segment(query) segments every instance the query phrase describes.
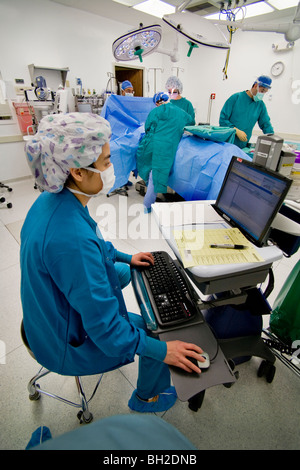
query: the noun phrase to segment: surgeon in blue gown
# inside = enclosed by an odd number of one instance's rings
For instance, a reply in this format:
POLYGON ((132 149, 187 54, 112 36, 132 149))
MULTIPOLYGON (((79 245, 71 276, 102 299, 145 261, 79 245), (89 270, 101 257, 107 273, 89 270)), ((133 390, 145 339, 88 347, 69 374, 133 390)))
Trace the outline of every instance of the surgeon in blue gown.
POLYGON ((243 149, 247 147, 252 134, 252 130, 257 122, 264 134, 274 134, 274 130, 265 104, 263 100, 266 94, 271 88, 272 81, 270 77, 262 75, 261 74, 253 84, 250 90, 235 93, 227 99, 221 111, 219 121, 220 126, 235 128, 236 134, 234 144, 243 149))
POLYGON ((170 103, 168 94, 162 92, 158 92, 152 97, 156 107, 150 111, 145 124, 145 134, 139 143, 136 155, 138 173, 147 185, 147 191, 144 200, 144 204, 146 211, 151 211, 151 204, 155 202, 157 193, 167 193, 168 181, 170 173, 176 154, 178 146, 184 131, 185 126, 193 125, 193 117, 182 109, 170 103))
POLYGON ((21 232, 21 298, 23 310, 23 324, 29 344, 38 362, 50 370, 63 375, 90 375, 112 370, 134 361, 135 355, 139 355, 139 373, 137 387, 129 401, 129 407, 136 411, 149 412, 162 411, 171 407, 176 401, 176 390, 171 386, 168 364, 180 367, 186 371, 201 372, 187 357, 193 357, 201 361, 201 347, 178 341, 162 342, 147 331, 143 318, 139 315, 127 312, 121 289, 130 283, 130 266, 147 266, 153 263, 152 253, 138 253, 131 256, 116 250, 112 244, 104 241, 96 223, 89 215, 87 204, 91 197, 107 193, 114 183, 114 170, 110 158, 109 140, 111 131, 109 123, 97 115, 86 113, 72 113, 46 116, 41 120, 37 134, 26 143, 26 154, 29 165, 39 187, 44 190, 29 210, 21 232))

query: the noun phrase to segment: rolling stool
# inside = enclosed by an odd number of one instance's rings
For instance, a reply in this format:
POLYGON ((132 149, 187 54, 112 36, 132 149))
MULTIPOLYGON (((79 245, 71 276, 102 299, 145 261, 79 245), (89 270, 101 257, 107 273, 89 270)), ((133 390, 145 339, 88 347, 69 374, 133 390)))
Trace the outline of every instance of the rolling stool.
MULTIPOLYGON (((80 403, 75 403, 51 393, 41 389, 37 381, 39 379, 49 374, 51 371, 47 369, 42 366, 36 375, 30 380, 28 384, 29 398, 32 401, 38 400, 42 393, 50 397, 54 398, 67 404, 82 409, 76 414, 80 422, 89 423, 93 420, 93 416, 88 407, 88 403, 91 401, 95 394, 103 376, 103 374, 101 374, 99 379, 89 400, 87 400, 84 392, 82 384, 81 377, 75 375, 75 379, 80 399, 80 403)), ((21 326, 21 335, 23 342, 27 349, 30 355, 36 360, 34 355, 29 346, 24 329, 23 320, 21 326)))

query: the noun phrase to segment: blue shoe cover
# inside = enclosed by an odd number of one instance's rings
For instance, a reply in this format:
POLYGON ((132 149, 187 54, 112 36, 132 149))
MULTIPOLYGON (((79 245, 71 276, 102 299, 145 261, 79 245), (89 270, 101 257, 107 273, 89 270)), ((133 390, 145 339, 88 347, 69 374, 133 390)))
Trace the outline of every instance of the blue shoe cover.
POLYGON ((39 445, 40 444, 52 438, 51 432, 49 428, 45 426, 41 426, 35 430, 32 434, 31 438, 26 447, 26 450, 28 450, 39 445))
POLYGON ((154 412, 160 412, 165 411, 172 407, 176 403, 177 396, 175 388, 172 386, 166 390, 158 395, 158 399, 155 401, 147 402, 140 399, 137 395, 137 390, 134 391, 128 403, 129 408, 134 411, 149 413, 154 412))

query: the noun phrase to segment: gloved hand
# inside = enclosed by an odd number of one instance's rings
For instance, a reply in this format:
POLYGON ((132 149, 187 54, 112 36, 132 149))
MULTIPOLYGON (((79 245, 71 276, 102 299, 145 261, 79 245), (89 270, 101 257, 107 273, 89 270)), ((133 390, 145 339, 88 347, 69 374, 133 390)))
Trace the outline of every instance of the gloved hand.
POLYGON ((239 140, 244 141, 244 142, 248 140, 247 137, 246 133, 243 131, 235 127, 236 133, 237 136, 239 140))

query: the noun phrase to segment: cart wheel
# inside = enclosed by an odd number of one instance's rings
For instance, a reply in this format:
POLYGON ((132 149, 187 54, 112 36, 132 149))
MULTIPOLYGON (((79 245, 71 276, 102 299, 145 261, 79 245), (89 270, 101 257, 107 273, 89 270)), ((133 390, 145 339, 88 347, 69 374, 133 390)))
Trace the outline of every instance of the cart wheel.
MULTIPOLYGON (((223 384, 225 388, 231 388, 234 384, 234 382, 228 382, 230 383, 225 383, 223 384)), ((239 378, 239 371, 235 371, 237 372, 234 372, 234 375, 237 381, 239 378)))
POLYGON ((191 410, 195 412, 197 412, 199 408, 201 408, 202 403, 204 399, 205 394, 205 390, 203 390, 203 391, 190 398, 188 401, 189 405, 188 405, 191 410))
POLYGON ((268 383, 271 383, 273 380, 275 375, 276 369, 276 367, 272 364, 270 364, 269 369, 266 374, 266 379, 268 383))
POLYGON ((259 367, 257 374, 258 377, 262 377, 265 376, 268 383, 271 383, 273 380, 275 375, 276 369, 276 367, 271 363, 263 360, 259 367))
POLYGON ((262 361, 257 372, 257 376, 259 377, 263 377, 265 374, 267 366, 267 362, 266 361, 262 361))
POLYGON ((7 203, 7 208, 12 208, 12 203, 7 203))

